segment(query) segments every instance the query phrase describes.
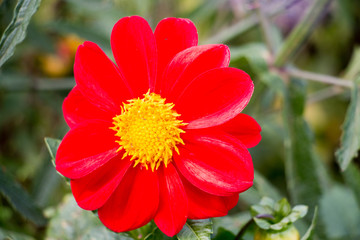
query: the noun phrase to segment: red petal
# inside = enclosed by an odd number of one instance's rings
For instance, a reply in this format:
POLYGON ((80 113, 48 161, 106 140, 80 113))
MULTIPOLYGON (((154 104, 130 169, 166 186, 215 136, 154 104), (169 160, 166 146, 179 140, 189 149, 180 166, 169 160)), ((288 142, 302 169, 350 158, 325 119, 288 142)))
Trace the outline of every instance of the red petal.
POLYGON ((144 225, 154 218, 158 207, 159 199, 159 190, 157 173, 149 170, 140 169, 139 166, 135 168, 130 168, 116 190, 110 198, 105 204, 105 205, 98 210, 98 214, 100 219, 106 227, 116 232, 129 231, 140 227, 144 225))
POLYGON ((111 38, 111 44, 113 53, 117 64, 120 70, 134 92, 135 96, 141 96, 147 92, 149 88, 153 91, 155 86, 156 69, 157 59, 157 52, 155 38, 153 33, 149 25, 146 20, 138 16, 133 16, 131 17, 125 17, 119 20, 115 25, 112 31, 111 38))
POLYGON ((237 193, 228 197, 216 196, 205 192, 196 187, 190 183, 184 178, 182 178, 188 199, 189 206, 188 211, 188 218, 193 219, 203 219, 215 217, 221 217, 227 215, 228 211, 234 207, 237 204, 239 196, 237 193))
POLYGON ((221 196, 230 196, 236 193, 244 191, 251 187, 253 183, 254 171, 251 157, 247 149, 238 139, 234 138, 229 135, 219 132, 204 130, 188 130, 182 137, 185 143, 185 146, 179 146, 180 154, 173 157, 177 167, 185 178, 194 185, 204 191, 211 194, 221 196))
POLYGON ((114 64, 96 44, 91 42, 84 42, 84 44, 79 46, 75 58, 74 71, 75 79, 78 87, 82 94, 94 105, 103 110, 119 112, 120 107, 124 101, 133 98, 131 92, 121 76, 117 68, 114 64))
POLYGON ((56 156, 56 169, 64 176, 72 179, 75 178, 80 178, 88 174, 103 165, 118 154, 116 151, 119 147, 114 136, 115 131, 110 129, 111 123, 99 120, 93 120, 91 121, 83 122, 70 130, 63 139, 58 149, 56 156))
POLYGON ((89 210, 94 210, 100 208, 106 202, 117 187, 122 179, 124 175, 132 163, 129 159, 123 159, 119 156, 117 156, 96 170, 82 178, 76 179, 71 180, 71 188, 74 196, 79 206, 84 209, 89 210))
POLYGON ((159 170, 159 185, 160 193, 159 208, 154 220, 156 224, 162 232, 171 237, 178 233, 182 228, 186 221, 187 217, 188 206, 186 194, 183 185, 179 176, 173 164, 169 164, 166 168, 162 166, 159 170))
POLYGON ((248 148, 254 147, 255 146, 260 142, 261 138, 260 131, 261 133, 261 128, 259 124, 251 116, 241 113, 229 121, 224 123, 224 124, 214 127, 214 129, 218 129, 226 132, 237 138, 248 148))
POLYGON ((176 54, 185 49, 197 45, 198 41, 198 37, 196 28, 194 24, 188 19, 174 18, 166 18, 159 22, 155 30, 154 35, 155 35, 158 53, 158 64, 156 85, 156 89, 158 92, 161 85, 162 74, 165 68, 176 54))
POLYGON ((203 45, 188 48, 182 51, 175 56, 170 63, 164 73, 162 82, 161 91, 161 95, 167 98, 170 102, 174 102, 181 93, 186 86, 194 79, 201 74, 211 69, 222 67, 227 67, 229 63, 230 57, 230 53, 228 47, 224 45, 203 45))
POLYGON ((181 119, 190 124, 185 127, 189 129, 200 128, 205 128, 219 125, 233 118, 241 112, 248 103, 252 95, 254 86, 248 74, 238 69, 232 68, 217 68, 209 71, 201 75, 192 81, 179 98, 177 102, 174 102, 177 112, 181 115, 181 119))
POLYGON ((70 92, 68 96, 65 99, 62 106, 65 120, 71 129, 77 124, 90 119, 101 119, 105 120, 112 121, 111 119, 115 116, 115 113, 104 111, 98 108, 89 102, 81 93, 78 87, 76 85, 70 92))

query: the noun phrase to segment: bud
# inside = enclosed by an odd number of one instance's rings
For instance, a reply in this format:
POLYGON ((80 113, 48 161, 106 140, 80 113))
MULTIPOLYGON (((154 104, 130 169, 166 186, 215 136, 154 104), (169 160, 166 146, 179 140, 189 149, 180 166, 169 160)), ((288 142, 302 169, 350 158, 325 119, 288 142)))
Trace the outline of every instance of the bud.
POLYGON ((287 229, 281 230, 280 231, 268 230, 261 229, 260 227, 256 227, 256 228, 254 236, 254 240, 300 240, 300 235, 298 231, 295 227, 295 226, 291 224, 287 229))
POLYGON ((308 207, 304 205, 298 205, 292 208, 289 203, 285 198, 276 202, 274 200, 267 197, 264 197, 260 202, 260 203, 251 207, 251 212, 253 219, 256 224, 256 228, 254 238, 254 240, 300 240, 300 235, 298 231, 293 224, 297 220, 305 216, 308 210, 308 207))

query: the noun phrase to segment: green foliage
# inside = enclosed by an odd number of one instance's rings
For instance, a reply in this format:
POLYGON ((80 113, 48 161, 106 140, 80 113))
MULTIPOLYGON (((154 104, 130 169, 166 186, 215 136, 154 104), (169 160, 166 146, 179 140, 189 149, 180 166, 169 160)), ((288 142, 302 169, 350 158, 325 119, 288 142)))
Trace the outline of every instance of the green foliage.
POLYGON ((26 30, 31 18, 36 11, 40 3, 40 0, 19 0, 15 8, 13 18, 11 22, 6 29, 2 36, 0 40, 0 67, 13 55, 16 45, 23 41, 26 35, 26 30))
MULTIPOLYGON (((53 163, 54 163, 56 155, 57 150, 61 142, 61 140, 52 138, 46 137, 44 140, 47 148, 49 152, 53 163)), ((55 164, 54 165, 55 167, 55 164)))
POLYGON ((280 200, 281 196, 281 195, 279 192, 266 178, 256 171, 255 170, 254 179, 254 187, 262 196, 266 196, 273 199, 278 200, 280 200))
POLYGON ((318 207, 315 207, 314 213, 313 216, 311 223, 311 224, 306 232, 301 238, 301 240, 305 240, 312 239, 312 235, 313 236, 316 224, 318 215, 318 207))
POLYGON ((216 236, 218 232, 219 232, 221 228, 225 229, 229 231, 235 235, 237 235, 240 230, 241 229, 251 220, 251 216, 249 211, 243 211, 233 214, 229 214, 226 216, 219 218, 213 218, 212 220, 214 225, 213 230, 214 228, 214 235, 216 236))
POLYGON ((0 239, 5 240, 33 240, 35 239, 30 236, 29 236, 22 234, 6 230, 0 228, 0 239))
POLYGON ((344 76, 345 79, 349 79, 352 80, 358 78, 359 75, 360 77, 360 47, 357 46, 354 50, 352 56, 352 57, 345 71, 344 76))
POLYGON ((275 200, 280 200, 282 197, 280 193, 276 187, 274 186, 263 176, 259 172, 255 171, 254 174, 254 178, 253 187, 248 190, 240 195, 240 199, 244 201, 248 204, 250 205, 257 204, 262 198, 266 196, 271 198, 275 200))
POLYGON ((281 96, 284 96, 286 90, 285 87, 283 80, 278 74, 271 72, 263 72, 259 77, 260 80, 266 84, 269 88, 271 90, 281 96))
POLYGON ((156 224, 151 224, 152 228, 152 230, 149 234, 148 233, 144 239, 145 240, 165 240, 176 239, 176 237, 172 237, 172 238, 167 236, 163 233, 160 231, 161 230, 154 225, 156 224))
POLYGON ((61 240, 86 239, 93 239, 116 240, 130 240, 134 239, 127 233, 123 233, 119 234, 112 232, 105 227, 100 221, 93 213, 89 211, 85 211, 78 207, 74 199, 71 195, 66 195, 64 200, 58 208, 51 211, 53 211, 46 234, 46 239, 50 240, 63 239, 61 240))
MULTIPOLYGON (((246 33, 254 28, 259 24, 259 20, 255 13, 251 13, 246 16, 246 18, 241 20, 234 24, 224 29, 217 33, 216 34, 205 41, 205 44, 210 43, 208 44, 215 43, 220 43, 227 42, 242 34, 246 33)), ((273 17, 282 13, 288 8, 291 3, 285 3, 270 9, 269 10, 269 17, 273 17)), ((213 2, 211 1, 207 1, 208 3, 213 2)))
POLYGON ((355 163, 350 163, 347 169, 344 171, 342 173, 347 184, 353 191, 357 200, 359 207, 360 205, 360 172, 359 167, 354 164, 355 163))
POLYGON ((264 197, 258 205, 253 205, 251 208, 251 213, 256 224, 262 229, 267 230, 282 231, 286 229, 293 223, 299 219, 304 217, 307 213, 309 207, 302 205, 298 205, 292 208, 286 199, 284 198, 276 202, 272 198, 264 197))
POLYGON ((212 239, 217 240, 233 240, 235 237, 235 235, 231 232, 222 227, 220 227, 217 232, 216 236, 212 239))
MULTIPOLYGON (((150 223, 141 228, 125 233, 115 233, 106 228, 94 214, 89 211, 86 211, 78 207, 74 199, 71 195, 67 195, 59 207, 55 209, 48 210, 48 215, 51 215, 49 225, 46 234, 46 239, 60 239, 64 240, 81 239, 94 239, 121 240, 141 239, 150 240, 162 240, 175 239, 166 236, 159 230, 153 222, 150 223)), ((193 239, 204 240, 209 239, 212 232, 212 222, 208 219, 203 220, 188 220, 184 227, 176 237, 181 240, 193 239)))
MULTIPOLYGON (((41 0, 0 0, 0 29, 6 29, 0 40, 0 67, 7 62, 0 74, 0 218, 0 239, 7 237, 14 239, 131 239, 161 240, 176 239, 234 239, 241 229, 246 229, 241 239, 254 240, 255 224, 245 227, 252 219, 249 209, 264 197, 269 197, 277 201, 288 195, 292 204, 305 204, 310 206, 310 213, 294 224, 301 234, 302 240, 311 239, 360 239, 358 227, 360 216, 360 176, 358 152, 360 146, 358 81, 360 52, 355 40, 359 32, 358 21, 360 2, 348 0, 340 1, 321 0, 317 1, 267 1, 267 4, 241 4, 247 1, 210 0, 151 0, 147 1, 109 0, 43 0, 38 12, 34 15, 41 0), (68 130, 61 113, 61 103, 75 83, 70 72, 56 78, 47 75, 42 69, 48 62, 42 60, 50 56, 56 59, 52 67, 59 67, 61 63, 62 40, 71 34, 96 43, 112 58, 109 41, 112 26, 120 18, 128 15, 139 15, 145 17, 153 29, 158 21, 165 17, 189 17, 199 29, 199 43, 228 43, 231 51, 231 67, 241 68, 250 75, 255 85, 254 95, 245 110, 259 122, 263 130, 261 143, 250 150, 256 170, 253 187, 241 194, 238 205, 226 216, 209 220, 188 221, 179 235, 171 238, 164 235, 152 221, 143 227, 126 233, 116 234, 105 228, 94 214, 79 208, 72 197, 66 195, 71 190, 58 175, 49 160, 49 156, 42 142, 43 136, 55 136, 44 140, 53 164, 61 138, 68 130), (294 75, 293 69, 310 71, 325 82, 312 84, 308 74, 294 75), (340 145, 338 133, 349 100, 340 145), (334 168, 334 148, 340 146, 335 158, 343 171, 334 168), (49 207, 45 214, 52 219, 47 222, 38 206, 49 207), (320 19, 326 13, 326 22, 320 19), (355 83, 353 88, 346 87, 355 83), (65 194, 65 200, 59 204, 65 194), (13 213, 16 209, 20 214, 13 213)), ((280 225, 256 220, 265 228, 284 226, 301 215, 301 211, 291 214, 294 209, 283 199, 277 204, 270 204, 274 209, 252 207, 259 212, 279 212, 280 225)), ((71 69, 73 62, 73 54, 69 59, 71 69)))
POLYGON ((313 1, 311 6, 307 10, 307 11, 303 16, 301 20, 295 28, 294 28, 281 47, 276 57, 275 61, 275 65, 279 66, 283 66, 296 52, 303 44, 310 34, 314 28, 320 17, 322 17, 323 13, 327 8, 331 1, 332 0, 319 0, 317 1, 313 1))
POLYGON ((329 239, 359 239, 360 235, 360 227, 359 229, 360 222, 360 210, 357 204, 356 199, 352 192, 348 189, 342 186, 335 186, 328 192, 324 194, 320 200, 319 210, 319 214, 323 222, 324 221, 326 233, 329 239))
POLYGON ((314 208, 320 197, 324 187, 322 184, 317 159, 314 154, 313 149, 313 142, 310 130, 303 117, 306 95, 304 83, 296 79, 291 79, 288 87, 285 93, 284 122, 286 129, 285 144, 286 152, 285 169, 286 167, 287 186, 290 193, 291 199, 296 205, 302 203, 314 208))
POLYGON ((360 84, 360 77, 355 82, 352 92, 350 105, 348 108, 346 116, 343 127, 343 134, 341 138, 341 146, 336 153, 337 160, 340 167, 343 171, 347 168, 352 159, 356 157, 360 148, 360 102, 359 89, 358 84, 360 84))
MULTIPOLYGON (((56 153, 61 142, 61 140, 47 137, 44 139, 45 143, 45 144, 51 157, 51 161, 53 166, 55 167, 56 166, 55 161, 56 153)), ((58 172, 55 172, 69 183, 70 179, 69 179, 62 175, 58 172)))
POLYGON ((299 238, 299 233, 297 229, 292 225, 289 226, 289 227, 283 230, 279 231, 269 231, 259 228, 256 229, 254 236, 254 240, 298 240, 299 238))
POLYGON ((177 234, 177 238, 180 240, 208 240, 213 232, 212 227, 212 221, 209 219, 204 219, 202 220, 188 220, 181 231, 177 234))
POLYGON ((231 61, 234 62, 239 60, 242 59, 246 60, 253 70, 255 72, 258 74, 269 71, 268 70, 268 66, 266 60, 267 56, 268 58, 268 53, 266 48, 264 44, 260 43, 251 43, 238 47, 234 47, 230 48, 231 54, 231 61))
POLYGON ((33 201, 27 192, 17 183, 16 183, 14 179, 1 168, 0 169, 0 191, 1 195, 5 197, 14 208, 16 210, 24 217, 29 220, 35 224, 39 226, 46 226, 47 221, 42 212, 33 202, 33 201))

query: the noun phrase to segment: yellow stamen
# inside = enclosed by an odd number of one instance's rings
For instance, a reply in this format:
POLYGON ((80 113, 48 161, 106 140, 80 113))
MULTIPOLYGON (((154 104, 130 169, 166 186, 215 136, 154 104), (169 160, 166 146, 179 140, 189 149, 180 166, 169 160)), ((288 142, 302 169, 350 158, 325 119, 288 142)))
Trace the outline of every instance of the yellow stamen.
POLYGON ((125 149, 123 157, 130 156, 130 159, 135 161, 134 167, 139 164, 143 166, 147 169, 151 168, 152 171, 159 168, 162 161, 166 167, 172 161, 173 151, 178 152, 177 144, 185 144, 179 135, 185 132, 179 127, 187 125, 177 118, 181 115, 173 111, 174 103, 165 103, 165 99, 159 95, 148 91, 143 98, 131 99, 121 107, 121 114, 114 117, 113 122, 114 126, 110 128, 115 131, 115 135, 121 139, 116 141, 120 146, 118 151, 125 149))

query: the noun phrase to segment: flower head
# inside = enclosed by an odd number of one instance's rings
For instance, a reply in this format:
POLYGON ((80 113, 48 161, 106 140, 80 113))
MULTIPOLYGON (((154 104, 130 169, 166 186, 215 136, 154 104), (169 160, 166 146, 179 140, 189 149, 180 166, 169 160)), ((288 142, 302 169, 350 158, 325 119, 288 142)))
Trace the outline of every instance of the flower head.
POLYGON ((161 21, 153 32, 147 22, 141 17, 133 16, 120 19, 114 26, 111 37, 111 46, 116 62, 116 66, 95 43, 86 42, 77 49, 74 67, 76 85, 64 101, 63 110, 66 121, 71 128, 62 141, 56 156, 56 169, 70 180, 72 192, 79 206, 87 210, 98 210, 99 218, 107 227, 116 232, 127 231, 141 227, 153 219, 162 232, 170 236, 179 233, 187 218, 196 219, 224 216, 238 202, 238 194, 252 186, 253 176, 252 160, 247 148, 255 146, 260 140, 260 127, 253 118, 241 112, 249 101, 253 91, 253 84, 249 76, 243 71, 228 67, 230 56, 228 47, 224 45, 209 45, 197 46, 197 32, 193 23, 186 19, 168 18, 161 21))

